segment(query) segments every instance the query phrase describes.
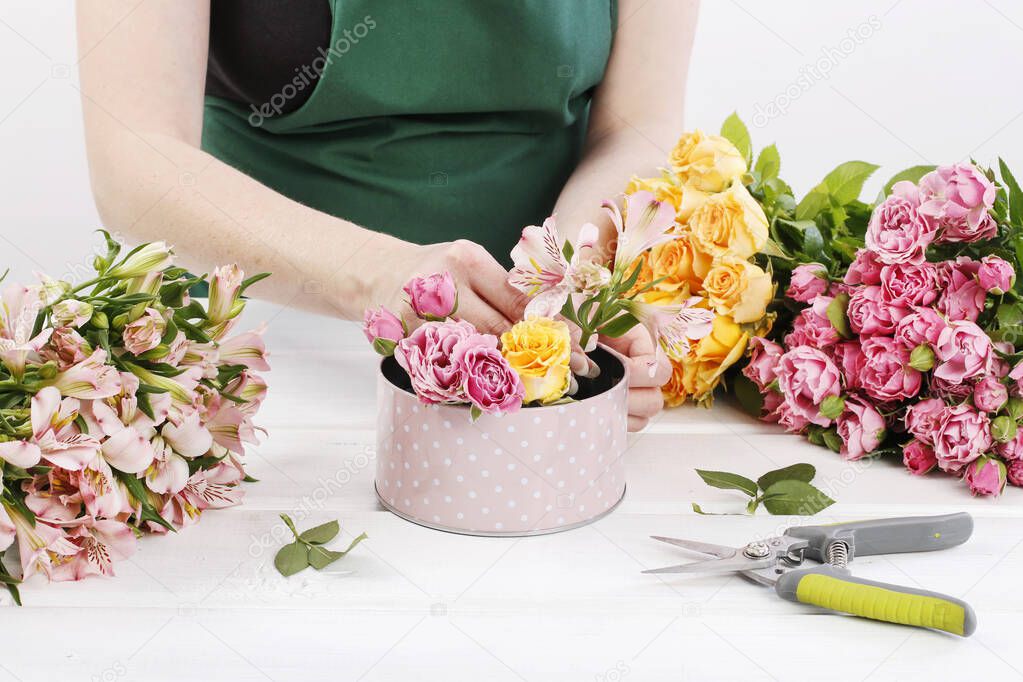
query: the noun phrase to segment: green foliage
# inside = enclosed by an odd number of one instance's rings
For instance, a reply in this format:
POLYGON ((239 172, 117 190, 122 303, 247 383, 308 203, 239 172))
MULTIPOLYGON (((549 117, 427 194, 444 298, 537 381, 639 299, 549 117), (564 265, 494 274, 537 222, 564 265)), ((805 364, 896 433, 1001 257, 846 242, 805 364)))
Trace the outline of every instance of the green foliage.
MULTIPOLYGON (((738 490, 749 497, 746 509, 747 514, 753 514, 761 503, 772 514, 799 515, 813 515, 834 503, 832 499, 811 484, 817 470, 811 464, 799 463, 764 473, 755 481, 737 474, 720 471, 695 470, 707 484, 720 489, 738 490)), ((709 514, 696 503, 692 503, 693 510, 699 514, 709 514)))
POLYGON ((746 126, 736 113, 733 112, 724 122, 721 128, 720 135, 731 142, 745 159, 749 166, 752 161, 752 151, 750 134, 746 126))
POLYGON ((340 524, 335 520, 320 525, 300 533, 296 528, 291 518, 286 514, 280 514, 281 519, 290 530, 295 538, 293 542, 284 545, 276 554, 274 560, 275 567, 283 576, 288 577, 297 573, 310 566, 316 570, 320 570, 345 556, 358 544, 369 537, 363 532, 352 541, 346 549, 341 551, 329 549, 323 546, 333 540, 340 531, 340 524))

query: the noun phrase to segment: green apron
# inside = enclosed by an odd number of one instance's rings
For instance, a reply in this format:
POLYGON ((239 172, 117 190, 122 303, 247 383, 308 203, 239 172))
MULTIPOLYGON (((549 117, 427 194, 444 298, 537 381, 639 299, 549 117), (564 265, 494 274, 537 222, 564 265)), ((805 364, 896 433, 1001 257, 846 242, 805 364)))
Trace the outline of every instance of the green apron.
MULTIPOLYGON (((266 117, 274 103, 252 108, 210 96, 206 97, 202 148, 277 191, 308 206, 415 243, 432 243, 464 238, 479 242, 505 264, 523 226, 540 223, 549 213, 582 152, 593 90, 603 77, 616 21, 616 0, 329 0, 334 14, 330 46, 310 68, 322 71, 307 101, 293 112, 266 117)), ((281 90, 279 99, 293 96, 304 80, 297 70, 295 82, 281 90)))

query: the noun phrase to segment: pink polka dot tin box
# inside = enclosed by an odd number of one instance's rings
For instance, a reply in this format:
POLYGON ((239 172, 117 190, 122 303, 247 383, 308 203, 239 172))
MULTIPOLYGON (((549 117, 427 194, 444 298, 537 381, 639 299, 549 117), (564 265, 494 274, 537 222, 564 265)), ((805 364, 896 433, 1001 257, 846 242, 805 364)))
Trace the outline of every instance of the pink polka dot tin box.
POLYGON ((612 511, 625 492, 624 460, 627 436, 627 382, 622 362, 612 353, 600 347, 590 355, 602 370, 597 379, 580 379, 579 401, 543 407, 524 407, 514 414, 483 415, 472 423, 467 406, 422 404, 412 392, 407 377, 392 358, 384 358, 378 378, 378 414, 376 492, 383 506, 403 518, 434 529, 473 535, 516 536, 550 533, 584 525, 612 511))

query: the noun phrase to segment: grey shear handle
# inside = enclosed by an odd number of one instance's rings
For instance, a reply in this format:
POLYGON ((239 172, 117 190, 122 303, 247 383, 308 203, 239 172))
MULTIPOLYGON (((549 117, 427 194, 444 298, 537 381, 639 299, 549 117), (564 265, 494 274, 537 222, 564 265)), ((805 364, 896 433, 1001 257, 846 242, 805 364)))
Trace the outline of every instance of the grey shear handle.
POLYGON ((907 517, 850 522, 838 524, 788 528, 785 534, 791 537, 808 540, 809 545, 805 553, 808 558, 824 562, 827 547, 838 540, 849 544, 849 557, 939 550, 959 545, 966 541, 973 532, 973 519, 967 512, 946 515, 907 517))
POLYGON ((784 599, 875 620, 940 630, 961 636, 970 636, 976 629, 976 617, 972 608, 961 600, 937 593, 857 578, 846 570, 826 565, 807 569, 794 570, 779 576, 775 591, 784 599))

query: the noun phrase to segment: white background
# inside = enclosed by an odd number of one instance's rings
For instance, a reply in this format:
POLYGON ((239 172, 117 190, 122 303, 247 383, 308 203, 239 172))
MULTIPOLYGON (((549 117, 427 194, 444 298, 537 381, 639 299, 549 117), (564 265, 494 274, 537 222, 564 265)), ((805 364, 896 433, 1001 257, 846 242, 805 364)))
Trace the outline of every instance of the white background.
MULTIPOLYGON (((1005 0, 880 0, 852 2, 703 0, 687 97, 687 126, 713 130, 734 109, 749 123, 756 148, 776 141, 783 155, 783 175, 802 193, 840 161, 858 158, 883 165, 868 190, 871 196, 885 177, 908 165, 954 161, 972 156, 985 163, 1001 155, 1023 168, 1023 91, 1018 82, 1023 69, 1023 5, 1005 0), (785 105, 786 113, 766 121, 756 115, 772 102, 785 105), (827 49, 832 56, 819 64, 828 77, 805 76, 808 67, 817 65, 827 49), (859 28, 868 37, 857 44, 845 39, 859 28)), ((88 185, 75 63, 73 3, 68 0, 5 0, 0 9, 0 267, 11 267, 16 280, 27 280, 35 268, 62 275, 84 262, 82 255, 95 242, 91 230, 99 226, 88 185)))

